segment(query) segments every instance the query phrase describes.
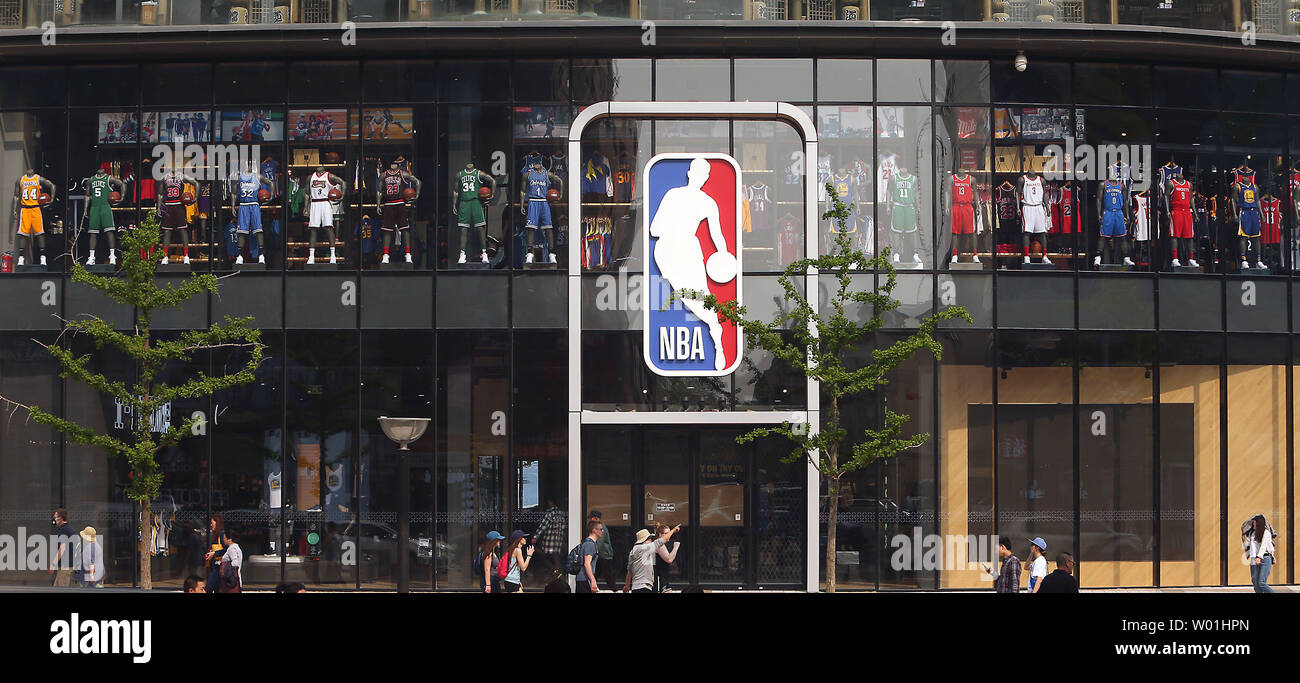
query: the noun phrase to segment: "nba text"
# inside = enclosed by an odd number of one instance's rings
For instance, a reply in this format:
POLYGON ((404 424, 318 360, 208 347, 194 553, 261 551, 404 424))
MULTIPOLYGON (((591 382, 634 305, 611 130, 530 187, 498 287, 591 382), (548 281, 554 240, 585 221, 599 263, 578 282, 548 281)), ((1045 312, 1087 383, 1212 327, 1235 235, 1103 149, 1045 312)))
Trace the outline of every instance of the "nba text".
POLYGON ((260 145, 226 144, 186 144, 176 141, 173 145, 159 144, 154 146, 151 152, 153 159, 152 174, 155 181, 161 181, 165 175, 173 170, 189 175, 200 181, 226 180, 250 167, 260 164, 261 156, 260 145))
POLYGON ((50 626, 51 637, 49 646, 51 654, 104 654, 131 655, 133 663, 147 663, 151 660, 152 620, 109 620, 81 619, 79 613, 73 612, 67 620, 54 620, 50 626))
POLYGON ((1151 145, 1103 145, 1075 144, 1074 138, 1068 137, 1064 146, 1056 144, 1046 145, 1043 152, 1047 158, 1043 163, 1042 176, 1051 181, 1071 180, 1088 181, 1103 181, 1109 179, 1109 169, 1116 163, 1127 164, 1132 170, 1132 189, 1139 192, 1150 188, 1150 178, 1147 170, 1152 168, 1153 151, 1151 145))
MULTIPOLYGON (((895 534, 888 543, 894 550, 890 557, 890 567, 896 571, 946 571, 978 569, 980 563, 995 564, 997 560, 998 536, 978 535, 954 535, 922 534, 922 527, 912 527, 911 534, 895 534)), ((990 580, 984 572, 980 572, 982 580, 990 580)))

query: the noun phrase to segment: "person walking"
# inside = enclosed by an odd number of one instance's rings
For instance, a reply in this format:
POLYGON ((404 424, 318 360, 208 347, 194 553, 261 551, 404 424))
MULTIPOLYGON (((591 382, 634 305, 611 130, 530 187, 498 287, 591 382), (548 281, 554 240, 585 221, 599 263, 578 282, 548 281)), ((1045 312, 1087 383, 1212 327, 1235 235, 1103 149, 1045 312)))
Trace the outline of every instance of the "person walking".
POLYGON ((492 530, 487 533, 476 557, 475 562, 476 572, 481 591, 485 593, 499 593, 501 589, 500 581, 496 569, 498 558, 496 551, 504 537, 499 532, 492 530))
POLYGON ((567 531, 567 520, 564 511, 556 505, 553 498, 546 498, 547 508, 542 519, 533 536, 535 546, 540 546, 541 557, 545 560, 551 571, 550 577, 542 583, 547 583, 563 573, 563 569, 567 531))
POLYGON ((582 563, 575 580, 575 593, 598 593, 599 589, 596 577, 596 571, 599 560, 597 545, 598 541, 606 533, 603 524, 597 520, 592 520, 587 522, 587 533, 580 545, 579 555, 582 559, 582 563))
POLYGON ((654 592, 663 593, 670 590, 668 578, 680 547, 680 542, 671 540, 674 535, 680 531, 680 525, 669 528, 666 524, 660 523, 656 525, 655 536, 659 544, 656 548, 654 570, 654 592), (671 541, 671 551, 667 548, 671 541))
POLYGON ((1056 558, 1056 570, 1038 582, 1035 592, 1044 594, 1053 593, 1079 593, 1078 583, 1073 576, 1074 562, 1072 555, 1067 552, 1060 552, 1056 558))
POLYGON ((603 526, 602 513, 598 510, 590 510, 588 520, 601 523, 604 531, 597 543, 597 548, 599 559, 598 567, 600 572, 599 576, 604 579, 609 590, 616 590, 616 582, 614 578, 613 567, 614 550, 608 529, 603 526))
POLYGON ((55 587, 70 587, 74 574, 74 545, 79 535, 70 524, 68 520, 68 511, 64 508, 58 508, 53 512, 52 525, 56 527, 57 550, 49 571, 54 576, 52 584, 55 587))
POLYGON ((654 593, 655 576, 656 551, 662 547, 664 542, 658 538, 651 539, 653 535, 648 529, 641 529, 636 532, 634 545, 629 552, 625 582, 623 588, 623 593, 654 593))
POLYGON ((240 593, 242 588, 242 565, 243 557, 242 548, 238 545, 239 535, 227 528, 222 535, 222 543, 224 547, 224 552, 220 560, 218 589, 218 593, 240 593))
POLYGON ((1044 554, 1047 548, 1046 542, 1040 537, 1035 537, 1031 542, 1029 553, 1030 566, 1029 587, 1030 593, 1038 593, 1040 581, 1047 576, 1047 561, 1044 554))
POLYGON ((502 592, 507 593, 517 593, 522 591, 522 573, 527 571, 535 551, 535 546, 526 544, 527 534, 520 530, 514 530, 512 534, 505 555, 507 562, 508 571, 502 582, 502 592))
POLYGON ((1274 591, 1267 583, 1275 558, 1275 542, 1276 534, 1263 514, 1257 514, 1242 524, 1242 538, 1243 546, 1249 566, 1252 585, 1256 593, 1273 593, 1274 591))
POLYGON ((994 577, 994 590, 998 593, 1018 593, 1020 585, 1021 563, 1011 550, 1006 538, 1000 536, 998 550, 1001 566, 1000 571, 996 573, 988 565, 980 564, 984 571, 989 575, 994 577))
POLYGON ((97 530, 93 527, 87 526, 79 534, 81 541, 81 550, 78 573, 78 578, 83 588, 97 588, 103 580, 106 571, 106 567, 103 556, 102 546, 97 539, 97 530))

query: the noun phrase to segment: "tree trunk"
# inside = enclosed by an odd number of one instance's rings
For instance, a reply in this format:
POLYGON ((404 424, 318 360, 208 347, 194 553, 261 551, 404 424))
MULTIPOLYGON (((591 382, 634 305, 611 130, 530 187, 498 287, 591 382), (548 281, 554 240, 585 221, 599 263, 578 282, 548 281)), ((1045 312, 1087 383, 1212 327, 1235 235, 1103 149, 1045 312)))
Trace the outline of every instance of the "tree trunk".
POLYGON ((828 531, 826 553, 826 593, 836 593, 836 537, 839 495, 838 494, 838 481, 828 478, 829 498, 829 504, 827 522, 828 531))
POLYGON ((141 504, 139 555, 139 569, 140 589, 147 590, 152 590, 151 569, 151 556, 152 512, 148 501, 137 501, 141 504))

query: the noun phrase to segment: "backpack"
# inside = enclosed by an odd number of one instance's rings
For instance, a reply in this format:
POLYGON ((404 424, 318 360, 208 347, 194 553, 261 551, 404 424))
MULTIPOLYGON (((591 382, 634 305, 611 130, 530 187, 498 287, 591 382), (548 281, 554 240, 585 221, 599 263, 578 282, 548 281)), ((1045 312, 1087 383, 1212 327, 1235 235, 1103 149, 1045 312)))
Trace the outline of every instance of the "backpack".
POLYGON ((506 578, 509 573, 510 563, 512 559, 511 554, 501 556, 496 569, 497 576, 502 579, 506 578))
POLYGON ((568 574, 576 576, 584 569, 584 556, 583 549, 586 539, 584 538, 581 542, 570 550, 566 559, 565 565, 565 569, 568 574))

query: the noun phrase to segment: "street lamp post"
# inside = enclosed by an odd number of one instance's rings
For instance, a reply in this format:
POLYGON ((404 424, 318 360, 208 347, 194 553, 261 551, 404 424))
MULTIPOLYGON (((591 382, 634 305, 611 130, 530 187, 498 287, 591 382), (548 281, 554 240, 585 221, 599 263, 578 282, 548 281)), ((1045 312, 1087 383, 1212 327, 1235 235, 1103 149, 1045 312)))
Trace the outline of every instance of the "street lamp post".
MULTIPOLYGON (((399 477, 398 492, 399 508, 398 531, 398 593, 409 592, 409 469, 409 464, 405 458, 399 460, 399 477)), ((428 426, 429 418, 395 418, 382 416, 377 419, 382 430, 387 437, 399 445, 399 451, 409 451, 408 445, 421 438, 428 426)))

